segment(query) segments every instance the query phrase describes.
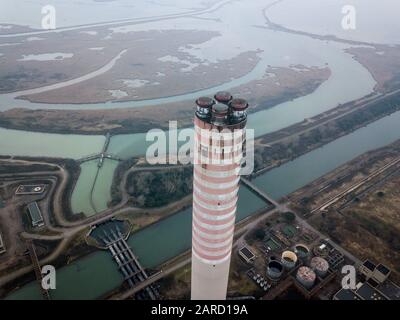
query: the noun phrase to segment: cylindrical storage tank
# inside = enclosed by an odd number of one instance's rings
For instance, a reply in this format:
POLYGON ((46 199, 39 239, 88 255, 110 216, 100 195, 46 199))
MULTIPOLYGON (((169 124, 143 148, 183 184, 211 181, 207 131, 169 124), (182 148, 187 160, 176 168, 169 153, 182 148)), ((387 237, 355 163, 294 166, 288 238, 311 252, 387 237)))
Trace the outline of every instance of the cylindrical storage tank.
POLYGON ((303 266, 298 269, 296 276, 297 281, 306 288, 309 289, 314 285, 316 278, 316 273, 310 268, 306 266, 303 266))
POLYGON ((274 261, 278 260, 276 256, 270 256, 268 260, 270 263, 270 261, 274 261))
POLYGON ((298 259, 304 262, 305 261, 307 261, 310 255, 310 250, 306 245, 302 244, 296 244, 294 248, 294 253, 297 255, 298 259))
POLYGON ((329 268, 329 264, 324 258, 320 257, 315 257, 311 259, 310 266, 315 272, 318 276, 323 277, 327 274, 329 268))
POLYGON ((291 251, 284 251, 282 254, 281 261, 282 265, 287 269, 289 270, 295 267, 297 261, 297 257, 295 253, 291 251))
POLYGON ((279 279, 281 276, 283 272, 283 268, 282 264, 278 261, 273 260, 269 262, 267 268, 267 276, 272 279, 275 280, 279 279))

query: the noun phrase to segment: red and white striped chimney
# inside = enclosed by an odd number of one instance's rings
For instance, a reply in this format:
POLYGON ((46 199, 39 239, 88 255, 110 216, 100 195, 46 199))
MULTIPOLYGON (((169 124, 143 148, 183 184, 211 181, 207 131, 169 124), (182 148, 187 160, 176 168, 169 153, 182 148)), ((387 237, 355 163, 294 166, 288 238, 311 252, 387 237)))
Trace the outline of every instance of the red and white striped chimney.
POLYGON ((213 99, 206 97, 199 98, 196 102, 197 108, 195 115, 195 134, 193 208, 192 237, 192 263, 191 298, 195 300, 202 299, 222 300, 226 298, 230 261, 236 214, 240 176, 239 172, 243 158, 243 149, 245 142, 245 127, 247 119, 246 111, 248 104, 244 99, 232 99, 231 93, 223 92, 218 92, 213 99))

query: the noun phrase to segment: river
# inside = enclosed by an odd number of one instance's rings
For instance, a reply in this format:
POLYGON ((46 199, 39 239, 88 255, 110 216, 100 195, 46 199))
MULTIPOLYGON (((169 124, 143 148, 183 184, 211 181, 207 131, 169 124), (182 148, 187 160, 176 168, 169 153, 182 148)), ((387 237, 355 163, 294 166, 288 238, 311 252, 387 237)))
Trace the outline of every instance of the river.
MULTIPOLYGON (((255 129, 257 136, 280 129, 335 107, 339 104, 360 98, 372 92, 376 83, 367 70, 344 51, 347 45, 317 40, 303 36, 271 31, 264 28, 265 23, 260 10, 266 6, 265 1, 257 0, 250 3, 241 1, 232 3, 223 10, 208 14, 206 24, 201 24, 201 29, 218 30, 229 42, 223 41, 218 37, 200 45, 182 49, 196 57, 210 61, 230 58, 245 50, 263 50, 259 54, 261 61, 249 74, 216 87, 172 97, 163 97, 145 101, 84 105, 57 105, 33 104, 19 99, 18 106, 29 108, 85 108, 142 107, 174 101, 191 101, 200 94, 212 94, 219 89, 228 89, 261 77, 268 65, 287 67, 298 64, 309 66, 329 66, 333 75, 314 92, 308 95, 250 115, 247 127, 255 129), (242 19, 237 19, 237 9, 242 13, 242 19), (254 10, 261 14, 254 15, 254 10)), ((286 195, 365 151, 380 147, 400 138, 399 112, 352 133, 280 167, 270 171, 256 179, 256 184, 277 198, 286 195)), ((0 129, 0 154, 13 155, 62 157, 78 159, 86 155, 101 152, 105 136, 60 135, 0 129)), ((55 299, 94 299, 121 284, 122 278, 108 253, 96 252, 60 269, 57 275, 58 289, 52 293, 55 299)), ((154 267, 184 251, 190 247, 191 221, 191 211, 187 209, 132 235, 129 241, 144 267, 154 267)), ((72 207, 75 212, 83 212, 89 216, 105 208, 110 195, 109 190, 116 162, 109 160, 99 171, 95 186, 94 208, 90 201, 90 189, 97 171, 97 160, 81 164, 82 172, 72 196, 72 207)), ((145 133, 112 136, 107 152, 125 159, 145 152, 146 148, 145 133)), ((178 29, 193 29, 200 23, 200 19, 178 19, 173 25, 160 22, 131 26, 138 31, 154 28, 159 30, 178 29)), ((238 218, 243 218, 263 206, 263 202, 242 186, 240 196, 238 218)), ((9 298, 41 298, 37 285, 33 282, 10 295, 9 298)), ((10 109, 16 102, 9 95, 0 95, 0 110, 10 109)), ((116 27, 113 32, 123 32, 116 27)))
POLYGON ((53 134, 43 133, 5 129, 0 127, 0 154, 3 155, 22 156, 43 157, 57 157, 77 159, 90 154, 100 153, 105 141, 105 136, 93 136, 75 135, 53 134))
POLYGON ((83 212, 86 216, 90 216, 107 209, 107 205, 111 198, 110 190, 113 179, 113 174, 119 162, 109 159, 105 159, 101 168, 98 167, 98 159, 81 164, 81 173, 71 198, 71 208, 74 213, 78 213, 83 212))
MULTIPOLYGON (((256 185, 270 194, 277 199, 301 187, 359 155, 367 151, 384 146, 400 138, 400 111, 353 132, 324 146, 270 171, 258 177, 255 181, 256 185)), ((53 294, 56 299, 92 299, 100 296, 120 285, 122 278, 118 277, 117 266, 112 261, 110 256, 103 252, 97 252, 60 269, 57 278, 59 282, 59 288, 53 294), (86 270, 94 269, 92 273, 86 270), (74 281, 70 281, 73 277, 74 281)), ((154 267, 190 248, 191 230, 191 210, 187 209, 180 212, 132 235, 128 241, 137 254, 144 267, 154 267)), ((263 206, 262 201, 245 188, 241 186, 238 210, 238 219, 244 218, 263 206)), ((12 294, 7 298, 14 299, 40 298, 40 293, 35 282, 33 282, 12 294)))
MULTIPOLYGON (((312 93, 307 95, 275 106, 269 109, 250 114, 248 121, 248 128, 254 129, 257 136, 278 130, 335 107, 340 104, 362 97, 372 92, 375 82, 366 69, 342 51, 339 45, 335 50, 330 49, 324 51, 332 73, 331 77, 312 93)), ((100 152, 104 141, 104 136, 77 135, 67 135, 43 133, 36 133, 0 128, 0 154, 9 155, 23 155, 38 156, 61 157, 77 159, 86 155, 100 152)), ((81 175, 78 181, 72 197, 72 208, 75 213, 82 212, 89 216, 94 213, 90 200, 89 194, 97 167, 97 161, 91 161, 81 165, 81 175)), ((123 159, 144 154, 149 143, 145 139, 145 133, 125 134, 112 136, 107 152, 123 159)), ((100 210, 105 208, 104 199, 109 199, 109 188, 113 176, 113 172, 108 164, 100 169, 99 185, 102 185, 93 201, 100 210)), ((246 76, 246 82, 258 77, 256 72, 251 76, 246 76)))
MULTIPOLYGON (((372 92, 376 83, 368 71, 344 51, 347 45, 317 40, 308 37, 272 31, 254 26, 263 26, 265 21, 261 11, 266 6, 265 1, 257 0, 250 6, 241 1, 233 2, 214 12, 207 15, 211 20, 200 24, 198 19, 176 19, 173 24, 162 21, 131 25, 134 31, 155 29, 168 31, 172 29, 185 30, 199 29, 206 30, 219 30, 221 36, 197 46, 181 49, 204 61, 214 62, 221 59, 229 59, 246 50, 259 50, 260 61, 254 69, 243 77, 231 80, 215 87, 176 96, 129 102, 70 105, 64 104, 56 105, 32 103, 14 98, 19 94, 0 94, 0 110, 5 110, 15 106, 35 109, 39 108, 76 109, 130 107, 143 107, 179 101, 188 101, 189 105, 200 95, 210 95, 219 90, 230 89, 260 78, 264 75, 265 69, 270 66, 288 67, 300 64, 308 66, 330 67, 331 76, 311 94, 280 104, 269 109, 250 114, 247 127, 255 129, 256 137, 280 129, 335 107, 340 104, 360 98, 372 92), (237 20, 237 10, 240 10, 243 19, 237 20), (220 41, 221 37, 228 38, 228 42, 220 41), (219 18, 219 22, 212 19, 219 18)), ((0 129, 0 154, 8 155, 55 156, 77 159, 85 155, 99 152, 105 137, 99 136, 60 135, 41 133, 31 133, 14 130, 0 129)), ((97 191, 91 202, 89 194, 97 167, 96 160, 81 165, 82 172, 72 196, 72 208, 75 213, 82 212, 89 216, 95 213, 93 205, 101 210, 110 196, 109 189, 113 175, 112 165, 101 167, 99 174, 97 191)), ((147 146, 144 133, 112 136, 107 152, 123 159, 144 154, 147 146)), ((125 32, 129 25, 124 28, 110 28, 114 33, 125 32)))

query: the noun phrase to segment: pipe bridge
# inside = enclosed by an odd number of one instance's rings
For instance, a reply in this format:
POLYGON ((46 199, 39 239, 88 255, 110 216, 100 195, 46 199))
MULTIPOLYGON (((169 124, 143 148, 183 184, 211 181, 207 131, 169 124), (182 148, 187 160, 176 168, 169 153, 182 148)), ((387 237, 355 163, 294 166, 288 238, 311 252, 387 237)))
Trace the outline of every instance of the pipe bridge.
POLYGON ((265 192, 259 188, 253 183, 249 180, 247 178, 241 177, 241 182, 246 186, 255 194, 262 198, 262 199, 268 203, 269 203, 279 210, 279 211, 284 212, 288 210, 286 205, 285 204, 281 204, 274 199, 265 192))
MULTIPOLYGON (((146 271, 143 269, 134 253, 127 243, 124 234, 119 229, 117 225, 114 229, 104 230, 102 240, 105 246, 111 253, 114 260, 118 265, 120 271, 123 275, 125 280, 131 288, 132 288, 149 278, 146 271)), ((159 296, 158 291, 151 285, 137 293, 136 298, 143 300, 147 299, 156 300, 159 296)))
POLYGON ((48 290, 44 288, 42 284, 43 278, 39 261, 36 251, 35 246, 32 240, 28 240, 26 243, 28 248, 30 258, 31 258, 32 263, 37 282, 38 282, 42 295, 45 300, 51 300, 50 294, 48 290))

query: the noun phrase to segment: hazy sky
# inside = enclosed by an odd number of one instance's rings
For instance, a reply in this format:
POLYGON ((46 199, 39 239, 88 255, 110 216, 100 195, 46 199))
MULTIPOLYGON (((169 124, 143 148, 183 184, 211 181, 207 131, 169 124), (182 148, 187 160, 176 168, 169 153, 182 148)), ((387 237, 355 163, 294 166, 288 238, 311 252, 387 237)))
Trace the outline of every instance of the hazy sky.
POLYGON ((53 5, 56 9, 58 21, 57 23, 60 27, 121 19, 175 13, 185 11, 194 8, 202 7, 204 4, 217 2, 217 0, 118 0, 81 0, 77 1, 67 0, 0 0, 0 23, 8 23, 24 25, 28 25, 36 28, 40 27, 42 16, 41 10, 43 6, 49 5, 53 5))
POLYGON ((294 29, 302 30, 319 34, 334 34, 346 38, 369 41, 396 43, 400 43, 400 0, 283 0, 282 2, 271 8, 268 12, 269 17, 275 22, 294 29), (353 5, 356 15, 356 30, 343 30, 341 23, 343 17, 342 8, 347 5, 353 5))
MULTIPOLYGON (((390 43, 400 43, 400 0, 283 0, 268 10, 268 16, 275 22, 290 28, 321 34, 332 34, 349 39, 390 43), (346 5, 353 5, 356 10, 356 16, 357 26, 356 30, 343 30, 340 23, 343 18, 342 8, 346 5)), ((147 17, 184 12, 191 9, 202 7, 210 3, 215 3, 221 0, 81 0, 77 1, 67 0, 0 0, 0 23, 24 25, 40 29, 43 16, 41 12, 42 7, 49 4, 56 8, 57 20, 57 27, 62 27, 131 18, 147 17)), ((240 0, 249 6, 260 0, 240 0)), ((264 0, 265 6, 276 1, 274 0, 264 0)), ((199 22, 199 29, 205 22, 199 22)))

